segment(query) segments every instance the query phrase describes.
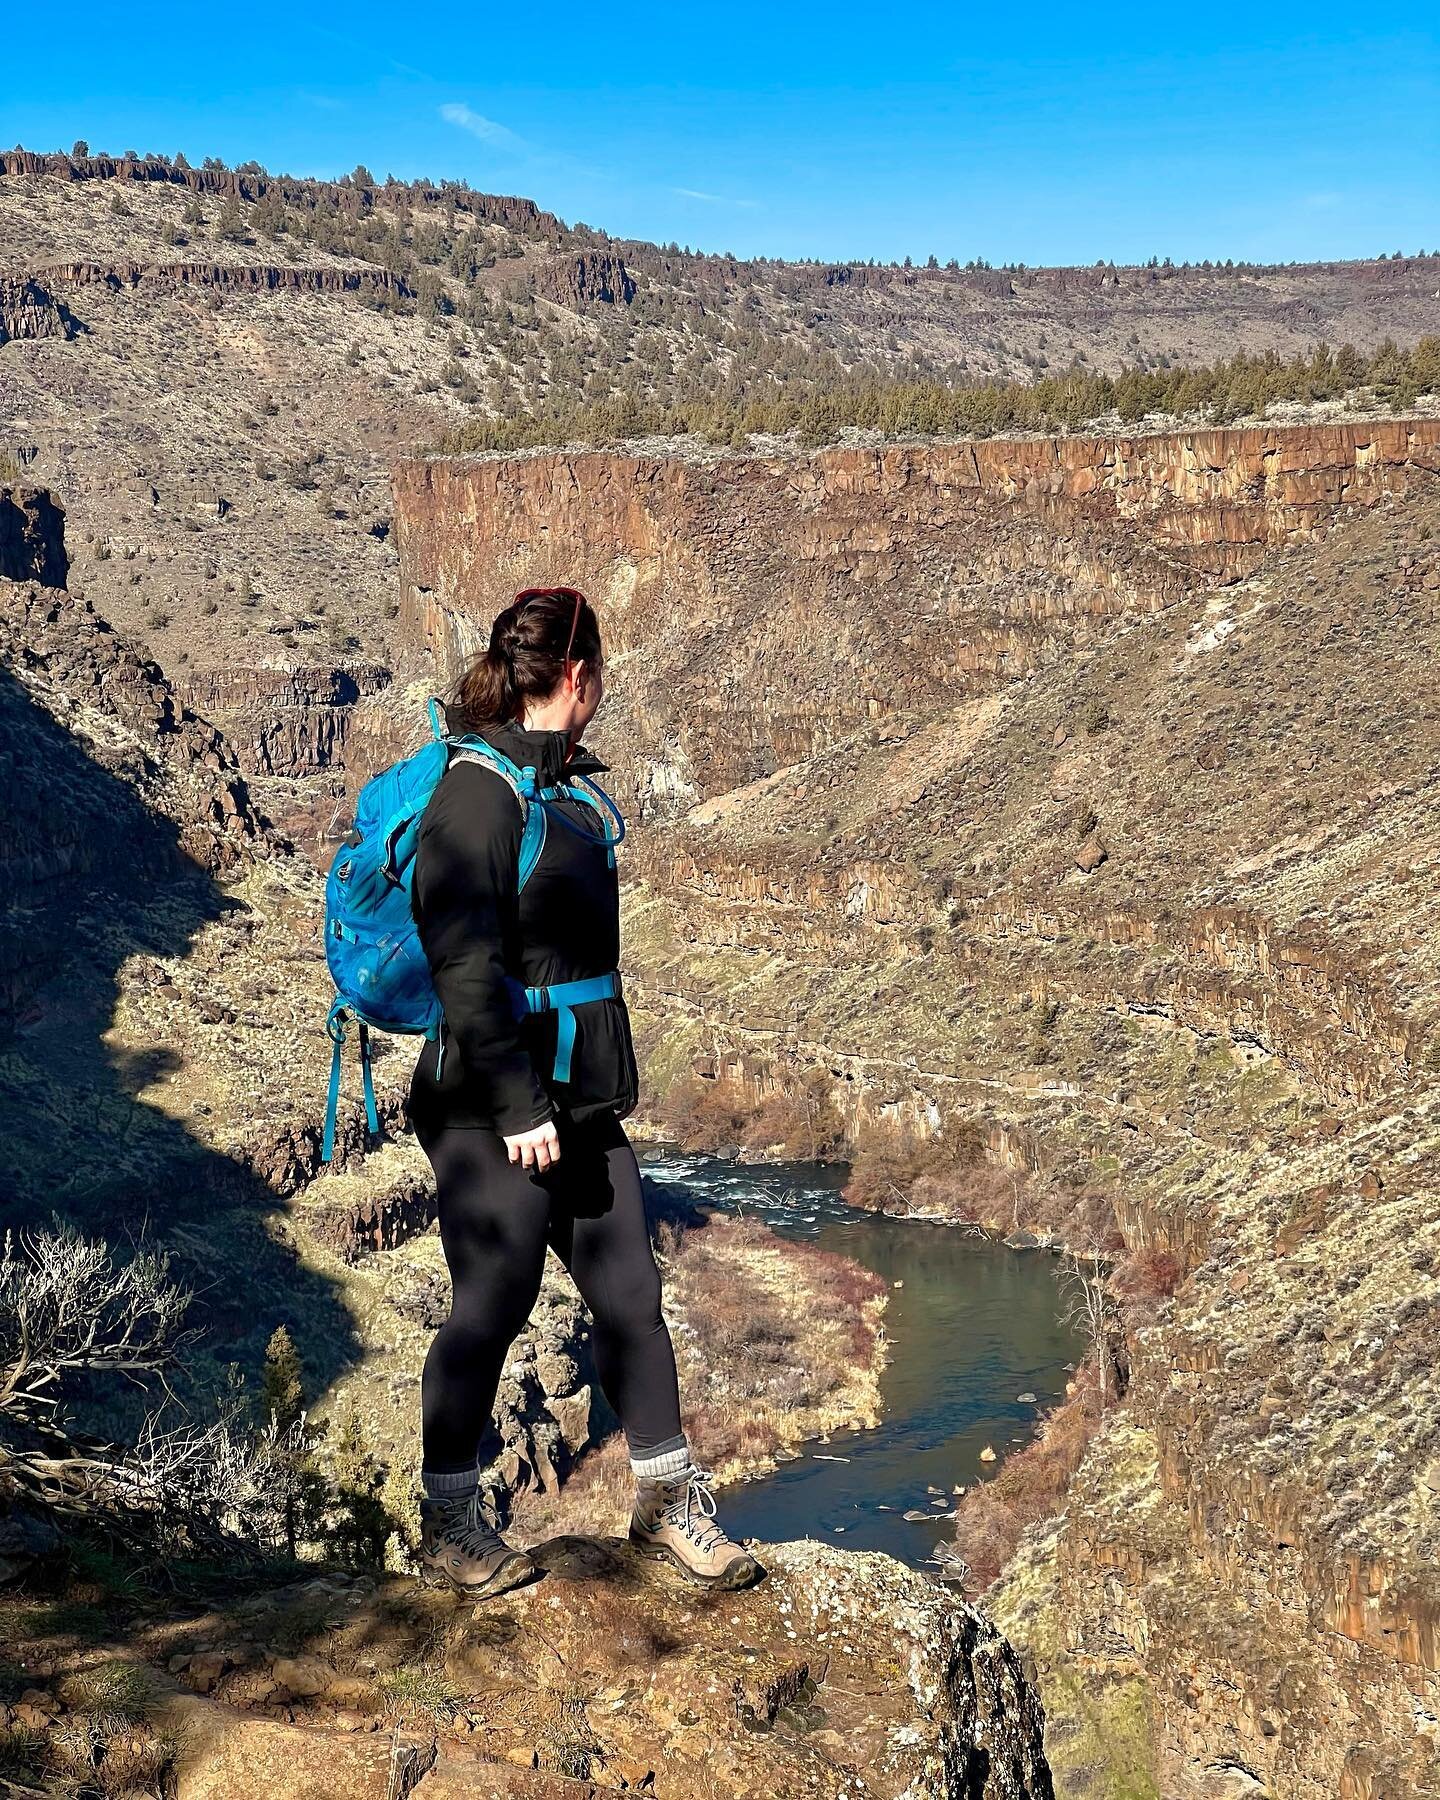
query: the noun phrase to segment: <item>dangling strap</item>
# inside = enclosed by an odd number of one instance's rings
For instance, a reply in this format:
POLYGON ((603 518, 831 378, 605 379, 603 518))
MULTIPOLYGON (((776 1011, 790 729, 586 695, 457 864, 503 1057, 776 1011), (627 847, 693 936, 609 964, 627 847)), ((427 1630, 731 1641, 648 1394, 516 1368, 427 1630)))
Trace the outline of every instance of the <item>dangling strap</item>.
POLYGON ((364 1101, 368 1131, 373 1135, 378 1135, 379 1126, 373 1079, 369 1029, 365 1023, 361 1022, 358 1030, 364 1101))
POLYGON ((442 1078, 446 1046, 443 1014, 436 1027, 437 1051, 435 1078, 438 1084, 442 1078))
MULTIPOLYGON (((329 1164, 333 1157, 341 1077, 341 1051, 347 1035, 346 1022, 348 1010, 338 998, 327 1016, 326 1029, 333 1045, 321 1154, 322 1163, 329 1164)), ((368 1026, 362 1020, 358 1026, 359 1045, 366 1120, 370 1134, 378 1134, 379 1126, 374 1086, 368 1026)))
POLYGON ((333 1156, 341 1075, 341 1050, 346 1037, 344 1004, 337 999, 327 1016, 326 1031, 332 1043, 332 1054, 321 1155, 322 1162, 328 1164, 333 1156))
POLYGON ((322 1162, 327 1164, 332 1160, 333 1154, 341 1072, 341 1037, 334 1037, 333 1042, 331 1064, 321 1157, 322 1162))

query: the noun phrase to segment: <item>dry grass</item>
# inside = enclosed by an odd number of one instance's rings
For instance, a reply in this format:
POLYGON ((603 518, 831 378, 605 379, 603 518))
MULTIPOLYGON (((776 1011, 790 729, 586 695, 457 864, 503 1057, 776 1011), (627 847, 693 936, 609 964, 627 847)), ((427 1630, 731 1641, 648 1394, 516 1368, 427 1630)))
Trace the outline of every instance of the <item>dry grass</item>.
POLYGON ((1117 1221, 1112 1194, 1101 1185, 1092 1185, 1078 1192, 1062 1191, 1052 1194, 1036 1213, 1040 1224, 1075 1248, 1113 1258, 1125 1252, 1125 1241, 1117 1221))
POLYGON ((1098 1382, 1094 1367, 1087 1363, 1074 1378, 1072 1395, 1045 1416, 1039 1436, 1032 1443, 1006 1459, 994 1479, 972 1488, 960 1501, 954 1539, 971 1572, 965 1588, 972 1594, 980 1593, 995 1581, 1013 1554, 1026 1527, 1059 1512, 1070 1483, 1102 1418, 1098 1382))
POLYGON ((1184 1266, 1179 1257, 1170 1251, 1157 1248, 1139 1249, 1119 1264, 1111 1276, 1110 1287, 1119 1300, 1127 1333, 1132 1333, 1153 1321, 1163 1301, 1174 1294, 1185 1274, 1184 1266))
POLYGON ((827 1160, 839 1154, 844 1145, 844 1129, 833 1099, 831 1082, 823 1071, 813 1071, 792 1086, 753 1097, 741 1082, 727 1077, 707 1078, 691 1075, 672 1083, 658 1114, 666 1135, 688 1152, 707 1153, 736 1148, 751 1156, 767 1154, 795 1160, 827 1160))
MULTIPOLYGON (((776 1451, 803 1439, 878 1421, 881 1319, 887 1293, 883 1280, 850 1259, 814 1246, 786 1242, 753 1219, 714 1218, 701 1228, 662 1223, 659 1248, 665 1266, 666 1303, 679 1369, 684 1424, 698 1459, 724 1482, 773 1465, 776 1451)), ((580 1462, 558 1495, 528 1494, 517 1499, 514 1516, 519 1528, 534 1535, 561 1530, 610 1532, 623 1529, 634 1493, 624 1440, 618 1433, 580 1462)))
POLYGON ((1028 1174, 987 1161, 984 1136, 975 1120, 951 1121, 942 1137, 924 1137, 903 1126, 872 1122, 857 1134, 851 1152, 851 1173, 843 1193, 848 1203, 879 1212, 906 1215, 922 1214, 951 1220, 1015 1228, 1030 1221, 1034 1203, 1028 1174))

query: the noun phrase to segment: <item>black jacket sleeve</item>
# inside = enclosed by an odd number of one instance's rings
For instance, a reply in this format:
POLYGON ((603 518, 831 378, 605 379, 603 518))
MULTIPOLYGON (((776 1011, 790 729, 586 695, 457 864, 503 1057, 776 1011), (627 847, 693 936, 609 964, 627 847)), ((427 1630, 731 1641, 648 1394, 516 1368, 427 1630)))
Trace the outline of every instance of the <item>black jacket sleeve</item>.
POLYGON ((420 938, 443 1011, 447 1055, 458 1051, 478 1107, 488 1111, 501 1135, 517 1135, 555 1117, 555 1109, 540 1081, 520 1034, 506 983, 507 968, 519 967, 512 954, 518 942, 518 860, 523 821, 518 800, 502 778, 482 766, 461 762, 452 767, 441 780, 423 818, 417 850, 414 907, 420 938))

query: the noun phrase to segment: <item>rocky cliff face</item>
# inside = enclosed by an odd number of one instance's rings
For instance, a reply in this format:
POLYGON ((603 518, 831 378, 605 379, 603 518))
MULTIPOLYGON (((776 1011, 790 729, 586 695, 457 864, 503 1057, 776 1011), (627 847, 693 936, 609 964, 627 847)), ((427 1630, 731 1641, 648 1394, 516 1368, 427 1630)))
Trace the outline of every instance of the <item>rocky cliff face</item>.
POLYGON ((154 284, 172 288, 198 287, 242 292, 355 293, 385 294, 410 299, 414 292, 404 278, 389 270, 183 261, 71 262, 47 267, 28 278, 31 286, 83 288, 98 286, 118 290, 154 284))
POLYGON ((64 538, 64 515, 46 490, 33 487, 0 487, 0 580, 35 582, 47 587, 64 588, 69 570, 64 538))
POLYGON ((220 725, 247 773, 300 778, 343 763, 350 725, 358 701, 383 692, 390 682, 389 670, 373 663, 346 666, 226 668, 193 673, 180 684, 186 702, 193 710, 220 725))
POLYGON ((565 575, 603 603, 612 691, 597 739, 647 823, 627 844, 627 970, 651 1070, 736 1077, 756 1099, 823 1076, 855 1140, 902 1122, 936 1149, 967 1142, 1027 1173, 1038 1203, 1112 1207, 1128 1249, 1175 1259, 1182 1283, 1130 1334, 1130 1392, 1104 1419, 1057 1526, 1029 1536, 995 1603, 1041 1681, 1060 1793, 1400 1800, 1436 1789, 1436 1567, 1435 1210, 1440 1201, 1440 971, 1434 925, 1440 727, 1428 674, 1440 652, 1440 511, 1435 425, 1215 434, 1136 443, 1024 444, 687 462, 557 456, 402 468, 397 521, 411 628, 453 662, 515 584, 565 575))
POLYGON ((33 276, 0 277, 0 346, 13 340, 71 336, 74 329, 74 321, 45 285, 33 276))
POLYGON ((556 257, 539 266, 535 274, 536 291, 544 297, 575 311, 584 311, 594 306, 628 305, 634 299, 637 289, 635 280, 619 256, 608 253, 587 252, 578 255, 556 257))
POLYGON ((1002 690, 1125 619, 1165 610, 1201 587, 1243 579, 1270 548, 1311 535, 1348 511, 1362 511, 1440 467, 1440 420, 1355 426, 1205 432, 1139 439, 1042 439, 822 452, 812 457, 664 458, 601 454, 403 462, 395 475, 403 625, 449 675, 477 650, 489 620, 518 587, 546 580, 578 582, 603 606, 610 654, 634 658, 625 687, 634 722, 612 746, 635 808, 658 815, 813 756, 878 718, 1002 690), (708 683, 689 677, 702 644, 708 683))
POLYGON ((0 874, 7 897, 7 927, 0 950, 0 1025, 13 1022, 26 999, 49 978, 85 903, 85 888, 111 894, 174 876, 180 864, 175 852, 213 870, 233 867, 253 853, 259 825, 235 761, 220 735, 182 707, 158 668, 108 628, 87 604, 64 591, 63 515, 43 490, 0 490, 0 705, 6 724, 4 753, 5 823, 0 835, 0 874), (153 812, 174 822, 174 837, 152 832, 129 843, 118 855, 97 782, 55 752, 52 740, 57 726, 87 746, 95 765, 123 771, 153 812), (150 754, 135 753, 142 740, 150 754))

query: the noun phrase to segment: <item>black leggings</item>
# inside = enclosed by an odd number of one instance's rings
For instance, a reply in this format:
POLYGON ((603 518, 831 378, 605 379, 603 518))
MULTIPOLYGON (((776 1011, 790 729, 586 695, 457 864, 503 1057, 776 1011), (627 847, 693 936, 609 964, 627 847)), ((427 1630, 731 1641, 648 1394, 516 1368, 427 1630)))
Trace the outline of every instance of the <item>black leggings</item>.
POLYGON ((609 1112, 579 1125, 557 1120, 562 1156, 542 1174, 509 1162, 503 1137, 487 1129, 453 1127, 417 1134, 436 1174, 441 1238, 453 1285, 451 1315, 432 1341, 422 1376, 423 1467, 433 1474, 471 1468, 490 1423, 498 1382, 509 1347, 526 1322, 539 1293, 547 1243, 553 1246, 593 1316, 596 1369, 606 1397, 620 1419, 632 1456, 641 1457, 679 1437, 681 1430, 675 1356, 662 1312, 660 1276, 651 1250, 636 1157, 618 1118, 609 1112))

